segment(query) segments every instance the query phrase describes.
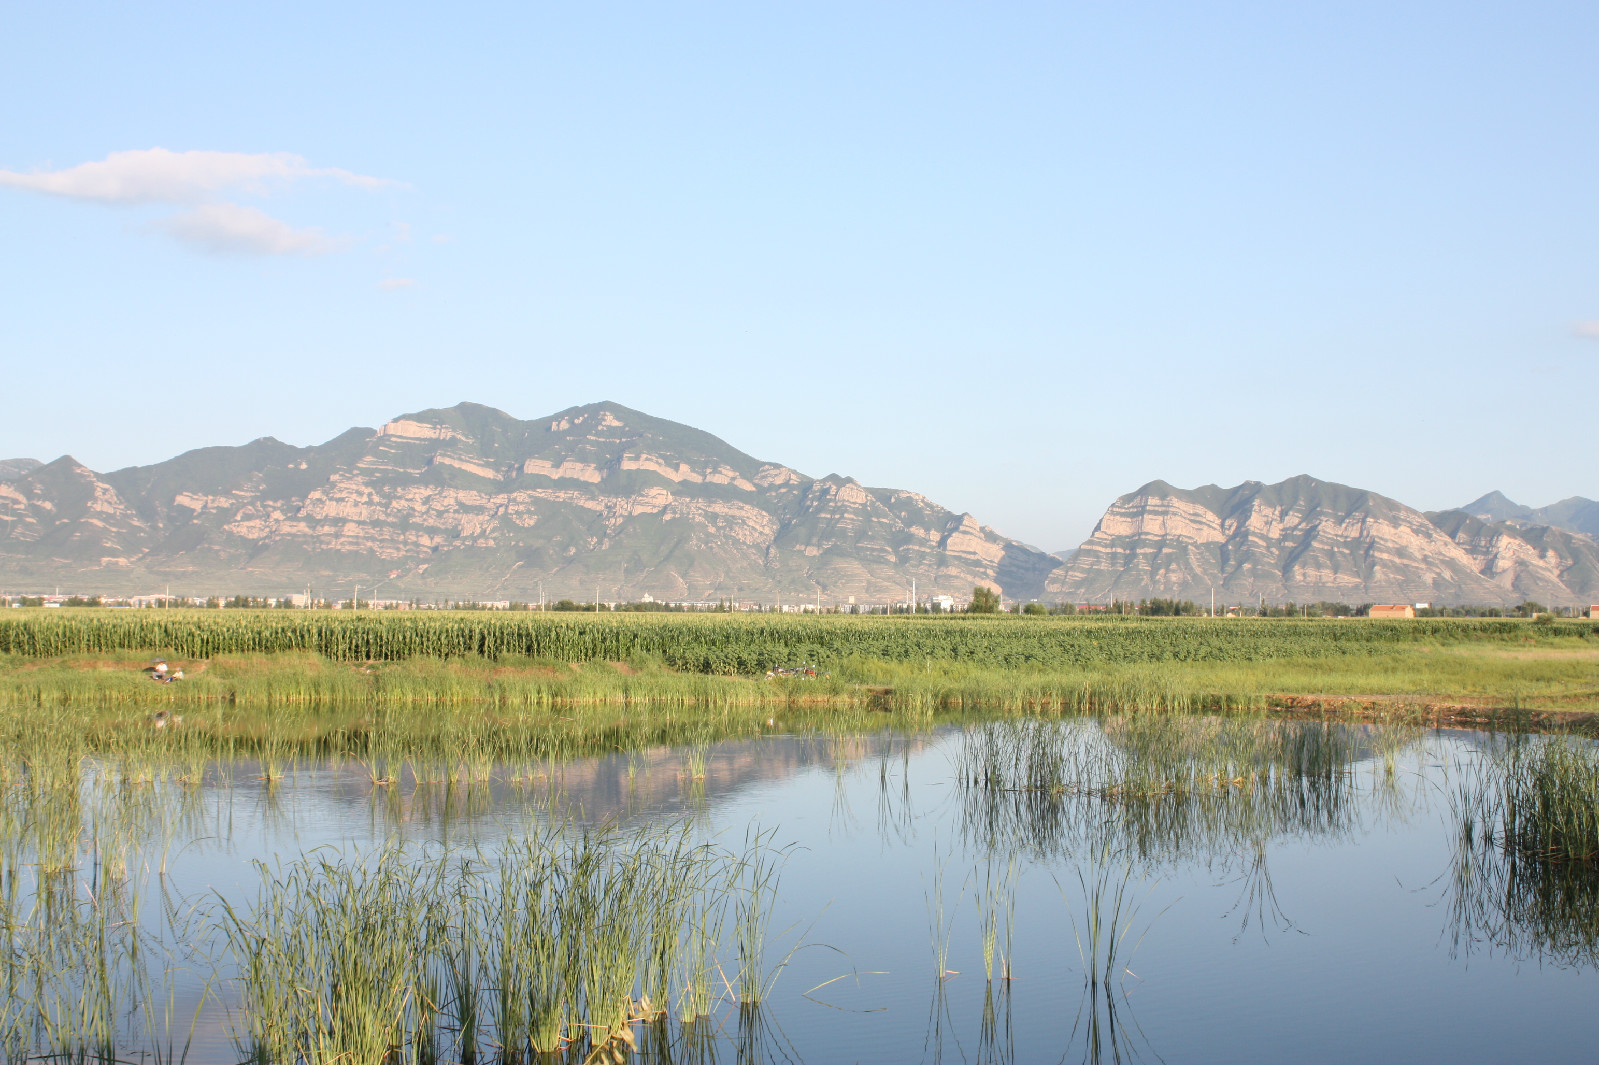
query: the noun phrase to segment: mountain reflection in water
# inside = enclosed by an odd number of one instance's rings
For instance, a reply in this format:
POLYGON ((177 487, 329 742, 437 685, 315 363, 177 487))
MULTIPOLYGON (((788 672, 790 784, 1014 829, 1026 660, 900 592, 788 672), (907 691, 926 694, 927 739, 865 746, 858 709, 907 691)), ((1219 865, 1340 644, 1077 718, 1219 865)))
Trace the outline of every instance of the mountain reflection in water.
MULTIPOLYGON (((13 949, 0 1019, 3 1056, 153 1054, 197 1061, 241 1060, 239 964, 219 937, 223 900, 248 912, 267 877, 300 876, 304 861, 359 863, 380 847, 406 846, 423 862, 463 862, 486 885, 497 861, 540 832, 595 832, 623 847, 673 826, 732 850, 763 830, 781 855, 765 967, 781 977, 759 1004, 736 1001, 737 937, 728 925, 715 949, 716 1006, 687 1023, 675 1013, 638 1025, 627 1060, 650 1062, 1160 1060, 1342 1060, 1374 1057, 1592 1060, 1599 1038, 1588 1022, 1599 963, 1599 868, 1579 855, 1560 859, 1508 845, 1504 768, 1514 744, 1581 743, 1386 726, 1148 713, 1059 719, 1001 718, 915 731, 769 737, 497 768, 484 780, 435 783, 425 768, 376 786, 361 764, 296 764, 278 781, 248 762, 213 766, 202 784, 168 775, 132 781, 113 761, 79 767, 12 766, 0 805, 0 914, 13 949), (1491 996, 1497 1007, 1449 1025, 1420 1025, 1469 994, 1491 996)), ((441 1023, 427 1048, 407 1041, 399 1060, 497 1060, 487 1011, 468 1029, 441 1023)), ((592 1051, 575 1043, 565 1059, 584 1060, 592 1051)))

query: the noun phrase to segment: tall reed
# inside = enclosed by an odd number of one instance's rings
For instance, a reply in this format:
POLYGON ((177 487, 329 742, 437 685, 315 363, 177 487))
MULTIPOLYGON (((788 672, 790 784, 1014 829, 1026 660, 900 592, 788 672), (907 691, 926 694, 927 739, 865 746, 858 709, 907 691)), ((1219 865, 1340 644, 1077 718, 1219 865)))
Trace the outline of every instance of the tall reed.
POLYGON ((574 1048, 612 1056, 618 1046, 636 1046, 632 1025, 655 1020, 672 1000, 684 1025, 708 1016, 722 999, 716 985, 729 904, 745 917, 737 946, 751 982, 742 986, 757 999, 765 989, 757 961, 782 852, 770 850, 770 834, 752 834, 742 854, 694 841, 687 823, 624 834, 615 828, 540 828, 492 853, 455 855, 392 844, 369 856, 312 855, 276 870, 262 866, 262 887, 253 907, 223 903, 228 941, 238 966, 244 1023, 239 1037, 247 1053, 277 1062, 420 1061, 442 1052, 466 1061, 490 1048, 510 1062, 574 1048))

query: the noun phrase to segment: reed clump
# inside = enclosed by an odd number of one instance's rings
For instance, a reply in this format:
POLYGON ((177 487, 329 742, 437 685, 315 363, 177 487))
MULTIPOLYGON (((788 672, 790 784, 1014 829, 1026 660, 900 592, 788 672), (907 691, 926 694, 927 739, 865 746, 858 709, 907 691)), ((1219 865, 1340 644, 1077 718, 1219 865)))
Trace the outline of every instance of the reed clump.
POLYGON ((1599 746, 1556 738, 1541 738, 1515 743, 1497 760, 1503 799, 1503 845, 1544 862, 1599 865, 1599 746))
MULTIPOLYGON (((261 884, 254 899, 184 899, 171 895, 164 873, 169 846, 216 832, 192 779, 208 771, 179 763, 61 757, 50 747, 0 770, 0 963, 0 1061, 54 1058, 112 1062, 140 1055, 179 1061, 204 1004, 213 995, 229 1007, 242 1056, 270 1062, 526 1061, 554 1053, 615 1055, 634 1041, 637 1025, 694 1024, 729 1003, 751 1010, 763 1001, 787 960, 767 954, 778 885, 786 854, 769 833, 752 830, 739 850, 702 841, 685 822, 624 831, 612 823, 582 830, 542 814, 537 827, 492 849, 427 850, 396 842, 364 855, 317 851, 288 862, 258 863, 261 884)), ((487 797, 484 787, 421 785, 414 796, 452 802, 487 797)))
POLYGON ((674 1001, 679 1022, 691 1026, 731 995, 748 1007, 758 1003, 775 974, 762 969, 765 935, 782 853, 756 832, 740 854, 694 840, 686 823, 624 833, 614 827, 580 830, 553 826, 512 841, 493 854, 426 853, 395 844, 367 857, 308 856, 276 871, 263 865, 261 893, 252 907, 223 906, 229 949, 238 966, 243 1018, 242 1049, 261 1060, 307 1062, 472 1060, 485 1055, 510 1063, 561 1052, 609 1055, 637 1043, 636 1024, 668 1022, 674 1001), (724 976, 724 962, 738 967, 737 988, 724 976), (737 958, 722 955, 731 939, 737 958))
POLYGON ((1563 736, 1511 737, 1498 749, 1474 761, 1457 761, 1452 770, 1452 789, 1447 793, 1455 822, 1455 845, 1448 885, 1450 930, 1455 951, 1468 952, 1483 943, 1511 955, 1575 967, 1599 966, 1599 747, 1586 740, 1563 736))
POLYGON ((953 756, 955 777, 961 792, 961 830, 985 850, 1019 850, 1039 858, 1096 850, 1108 840, 1144 861, 1198 854, 1228 855, 1287 832, 1333 837, 1356 824, 1358 805, 1352 765, 1370 750, 1377 734, 1389 745, 1416 742, 1421 730, 1402 726, 1373 727, 1241 717, 1132 713, 1070 719, 1004 718, 977 723, 966 730, 953 756))

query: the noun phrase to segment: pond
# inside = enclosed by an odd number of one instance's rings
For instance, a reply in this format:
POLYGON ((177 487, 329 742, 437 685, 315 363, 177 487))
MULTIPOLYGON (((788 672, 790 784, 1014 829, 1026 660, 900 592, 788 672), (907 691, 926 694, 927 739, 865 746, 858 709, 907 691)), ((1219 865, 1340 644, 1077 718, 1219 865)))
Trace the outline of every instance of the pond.
MULTIPOLYGON (((781 736, 505 767, 476 782, 418 762, 381 775, 372 765, 299 762, 275 776, 250 761, 210 765, 201 781, 90 763, 57 780, 38 765, 11 773, 0 831, 4 933, 9 939, 7 1057, 50 1054, 206 1062, 332 1057, 339 1046, 398 1046, 397 1060, 499 1060, 540 1042, 500 1031, 561 1027, 562 1060, 770 1062, 1170 1061, 1593 1061, 1599 1057, 1599 871, 1592 857, 1531 846, 1513 782, 1557 746, 1592 766, 1589 741, 1374 725, 1147 714, 1042 720, 1013 718, 863 734, 781 736), (346 1031, 362 1010, 375 1035, 346 1031), (669 928, 671 957, 654 954, 669 928)), ((1538 808, 1543 819, 1592 818, 1591 779, 1578 776, 1590 810, 1538 808)))

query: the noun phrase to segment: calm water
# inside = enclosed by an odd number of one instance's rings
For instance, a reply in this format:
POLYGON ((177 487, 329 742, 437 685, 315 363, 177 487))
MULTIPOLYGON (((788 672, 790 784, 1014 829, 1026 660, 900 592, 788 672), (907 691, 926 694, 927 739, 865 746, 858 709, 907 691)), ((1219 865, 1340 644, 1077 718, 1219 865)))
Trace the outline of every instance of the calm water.
MULTIPOLYGON (((1307 725, 1308 749, 1274 747, 1275 775, 1252 784, 1221 782, 1204 795, 1120 802, 1070 786, 1064 792, 989 789, 962 784, 961 768, 988 759, 1016 768, 1015 738, 966 727, 921 734, 820 738, 776 737, 710 746, 701 783, 688 774, 686 752, 666 750, 572 762, 534 786, 372 788, 360 766, 303 765, 270 790, 243 765, 197 791, 144 853, 150 867, 164 866, 168 896, 202 908, 219 896, 249 903, 260 881, 252 860, 285 861, 319 847, 354 853, 397 838, 440 847, 492 847, 557 807, 578 820, 636 825, 687 817, 700 833, 738 844, 755 825, 793 846, 782 872, 774 959, 801 942, 756 1024, 729 1005, 718 1012, 718 1038, 678 1060, 833 1062, 1107 1061, 1226 1062, 1599 1062, 1599 975, 1591 933, 1563 931, 1558 904, 1506 907, 1502 881, 1462 861, 1457 795, 1493 737, 1457 732, 1396 733, 1307 725), (1137 910, 1111 985, 1087 987, 1077 945, 1087 903, 1084 882, 1101 875, 1124 888, 1137 910), (1011 982, 984 980, 978 895, 1015 863, 1011 982), (951 974, 937 978, 931 915, 941 897, 951 974), (1282 774, 1283 757, 1297 758, 1301 772, 1282 774)), ((1066 779, 1086 779, 1109 759, 1167 774, 1192 751, 1154 753, 1102 721, 1060 725, 1050 750, 1067 753, 1066 779)), ((236 1062, 227 981, 202 1006, 189 1061, 236 1062)), ((191 959, 171 983, 175 1015, 191 1016, 205 972, 191 959)), ((141 909, 153 935, 161 929, 160 892, 147 888, 141 909)))

